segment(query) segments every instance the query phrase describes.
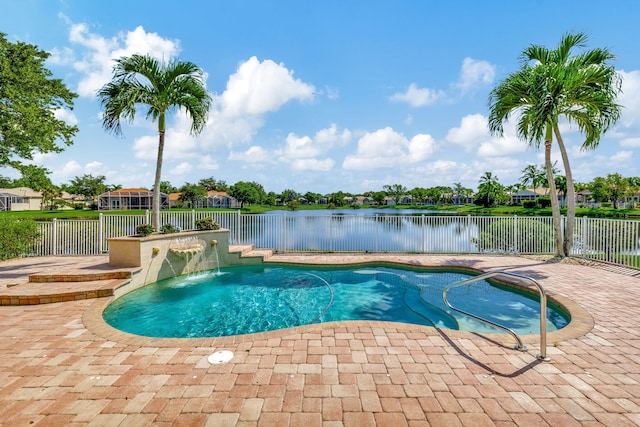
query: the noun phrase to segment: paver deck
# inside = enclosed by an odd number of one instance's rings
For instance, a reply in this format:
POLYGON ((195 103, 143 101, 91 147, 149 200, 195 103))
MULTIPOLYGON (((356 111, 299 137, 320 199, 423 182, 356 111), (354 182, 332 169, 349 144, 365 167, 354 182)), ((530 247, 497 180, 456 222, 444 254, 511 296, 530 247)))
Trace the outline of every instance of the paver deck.
MULTIPOLYGON (((205 339, 157 339, 133 336, 113 329, 103 322, 100 315, 110 297, 37 305, 0 307, 0 425, 15 426, 106 425, 311 426, 627 426, 640 425, 640 278, 586 266, 499 256, 359 255, 274 255, 268 262, 346 263, 378 260, 428 266, 464 267, 485 270, 503 269, 536 278, 553 297, 574 301, 576 310, 583 309, 580 321, 549 337, 549 363, 535 360, 539 349, 536 336, 527 337, 528 352, 515 351, 509 336, 486 335, 383 322, 346 322, 315 325, 254 335, 205 339), (230 363, 211 365, 206 359, 211 353, 222 349, 235 352, 230 363)), ((70 257, 15 260, 0 263, 0 292, 9 284, 24 286, 26 276, 46 270, 48 275, 78 267, 86 270, 103 268, 104 257, 70 257)))

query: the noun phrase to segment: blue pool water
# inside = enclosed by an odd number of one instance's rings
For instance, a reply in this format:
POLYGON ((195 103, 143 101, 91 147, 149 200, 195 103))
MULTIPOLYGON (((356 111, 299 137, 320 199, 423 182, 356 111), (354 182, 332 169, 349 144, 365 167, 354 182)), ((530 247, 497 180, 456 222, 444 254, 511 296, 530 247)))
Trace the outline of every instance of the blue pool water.
MULTIPOLYGON (((442 300, 442 291, 445 286, 470 278, 462 273, 398 268, 379 265, 375 266, 340 268, 271 265, 235 267, 164 280, 129 293, 111 303, 103 313, 104 319, 115 328, 138 335, 156 337, 211 337, 237 335, 280 329, 314 323, 345 320, 377 320, 408 323, 479 332, 499 333, 499 331, 447 308, 442 300)), ((539 302, 531 296, 511 291, 485 281, 449 290, 448 299, 455 306, 511 328, 519 334, 539 333, 539 302)), ((549 306, 547 310, 548 331, 560 329, 568 323, 567 315, 549 306)))

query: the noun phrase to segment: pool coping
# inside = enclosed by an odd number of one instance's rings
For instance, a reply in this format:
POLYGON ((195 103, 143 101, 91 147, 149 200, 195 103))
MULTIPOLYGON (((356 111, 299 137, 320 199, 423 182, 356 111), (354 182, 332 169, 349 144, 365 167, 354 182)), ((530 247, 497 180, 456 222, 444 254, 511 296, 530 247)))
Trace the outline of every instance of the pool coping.
MULTIPOLYGON (((421 331, 446 331, 447 336, 460 338, 481 337, 508 347, 513 345, 513 340, 508 334, 472 332, 397 322, 366 320, 350 320, 319 323, 256 333, 230 336, 197 338, 160 338, 136 335, 114 328, 105 321, 102 314, 108 305, 118 297, 97 298, 83 314, 82 321, 88 330, 105 339, 131 345, 158 347, 194 346, 199 347, 219 347, 260 340, 265 340, 298 334, 302 335, 320 332, 325 329, 340 327, 357 327, 361 326, 389 328, 404 332, 421 331)), ((569 298, 553 291, 546 290, 547 300, 567 311, 571 318, 569 323, 560 330, 547 332, 547 347, 557 345, 561 342, 584 336, 594 328, 595 321, 589 312, 569 298)), ((458 271, 475 274, 482 274, 488 271, 466 266, 417 265, 407 261, 374 259, 365 261, 332 263, 337 266, 346 267, 350 266, 385 265, 405 267, 416 269, 458 271)), ((263 264, 280 265, 301 265, 323 267, 328 267, 329 263, 321 262, 285 261, 275 260, 267 260, 263 264)), ((519 336, 524 343, 538 346, 540 342, 540 334, 528 334, 519 336)), ((530 292, 530 288, 507 280, 497 280, 492 280, 530 292)))

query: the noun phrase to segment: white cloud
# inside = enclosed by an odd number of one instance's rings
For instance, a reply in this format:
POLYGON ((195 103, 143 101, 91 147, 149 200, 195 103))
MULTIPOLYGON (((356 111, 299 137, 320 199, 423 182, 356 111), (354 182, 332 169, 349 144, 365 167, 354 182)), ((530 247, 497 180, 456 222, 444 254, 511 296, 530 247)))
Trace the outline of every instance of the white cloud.
POLYGON ((611 156, 610 160, 615 163, 624 162, 628 161, 628 160, 632 159, 633 155, 633 151, 620 151, 611 156))
POLYGON ((320 152, 317 146, 313 146, 313 141, 309 136, 299 137, 291 133, 287 136, 286 141, 285 156, 291 159, 309 158, 317 156, 320 152))
POLYGON ((69 176, 74 173, 78 171, 82 170, 82 167, 74 160, 67 162, 63 167, 60 172, 61 175, 65 176, 69 176))
POLYGON ((630 138, 626 138, 620 141, 620 145, 624 147, 640 147, 640 137, 634 137, 630 138))
POLYGON ((463 117, 459 127, 452 128, 447 132, 446 141, 448 142, 466 147, 469 150, 488 138, 489 134, 487 126, 487 118, 481 114, 474 114, 463 117))
POLYGON ((47 58, 47 62, 53 65, 68 65, 73 63, 75 59, 74 53, 72 49, 68 47, 64 47, 60 49, 58 48, 54 48, 49 52, 50 54, 49 58, 47 58))
POLYGON ((527 148, 527 143, 517 139, 515 125, 517 121, 514 117, 504 125, 504 132, 502 137, 492 136, 489 131, 487 124, 487 117, 481 114, 472 114, 462 118, 459 127, 454 127, 449 130, 445 139, 447 142, 463 146, 469 152, 477 147, 477 154, 482 157, 499 157, 524 152, 527 148))
POLYGON ((67 161, 61 168, 51 168, 44 166, 52 170, 51 177, 53 182, 63 182, 68 181, 75 176, 79 174, 83 169, 81 165, 75 160, 67 161))
POLYGON ((622 92, 616 101, 622 106, 622 117, 618 125, 620 131, 628 130, 631 128, 637 131, 640 124, 639 116, 640 118, 640 70, 636 70, 629 72, 621 70, 619 74, 622 80, 622 92))
POLYGON ((314 141, 320 144, 330 147, 336 145, 340 146, 348 144, 351 140, 352 134, 348 129, 345 129, 341 132, 339 132, 336 124, 332 124, 329 128, 322 129, 317 132, 314 138, 314 141))
POLYGON ((56 119, 64 121, 67 125, 69 125, 73 126, 78 124, 78 120, 74 113, 72 111, 65 109, 57 109, 53 111, 53 112, 56 119))
POLYGON ((414 120, 413 116, 410 114, 405 118, 404 123, 407 125, 412 125, 414 120))
POLYGON ((514 133, 506 133, 506 129, 503 137, 493 137, 488 140, 481 143, 478 149, 477 154, 482 157, 501 157, 524 152, 527 150, 527 144, 516 137, 514 133))
MULTIPOLYGON (((603 136, 603 138, 616 139, 621 147, 635 148, 640 147, 640 118, 640 70, 633 70, 628 72, 623 70, 619 70, 618 74, 622 82, 622 90, 617 99, 617 103, 621 106, 621 116, 614 129, 603 136)), ((600 146, 604 145, 607 141, 601 141, 600 146)))
POLYGON ((389 99, 395 102, 405 102, 414 107, 422 107, 427 105, 431 105, 442 100, 454 101, 454 92, 458 92, 463 95, 471 91, 477 87, 489 85, 494 81, 496 72, 496 66, 486 61, 480 60, 475 60, 468 57, 463 60, 459 77, 457 82, 451 84, 449 90, 444 90, 425 88, 419 88, 416 83, 411 83, 405 92, 399 92, 392 95, 389 99))
POLYGON ((273 162, 273 154, 259 146, 253 146, 244 152, 240 153, 232 151, 229 155, 228 160, 234 160, 241 161, 251 163, 269 163, 273 162))
POLYGON ((193 168, 191 164, 187 162, 182 162, 170 170, 170 174, 175 175, 183 175, 188 173, 191 172, 193 168))
POLYGON ((496 71, 496 67, 488 62, 487 61, 477 60, 467 57, 463 61, 460 77, 456 85, 463 93, 468 91, 479 85, 490 85, 494 80, 496 71))
POLYGON ((445 92, 426 88, 418 88, 415 83, 411 83, 405 93, 396 93, 390 97, 390 100, 396 102, 405 102, 414 107, 420 107, 432 104, 445 96, 445 92))
POLYGON ((217 160, 210 155, 205 155, 199 159, 199 162, 197 166, 198 169, 207 170, 217 170, 220 166, 217 160))
POLYGON ((246 115, 262 115, 269 112, 277 111, 281 106, 294 99, 303 100, 312 99, 315 88, 311 85, 305 83, 298 79, 293 79, 293 71, 288 70, 283 64, 277 64, 271 60, 260 61, 254 56, 240 65, 236 73, 230 76, 225 92, 221 96, 222 113, 228 117, 236 117, 246 115))
POLYGON ((349 169, 362 170, 393 167, 420 162, 428 158, 433 152, 435 148, 435 142, 430 135, 418 134, 410 140, 400 133, 395 132, 392 128, 387 127, 364 135, 358 142, 357 154, 353 155, 347 155, 343 163, 343 169, 349 169))
POLYGON ((292 133, 289 134, 285 140, 285 147, 278 151, 279 157, 279 161, 290 166, 295 170, 307 170, 326 171, 331 169, 336 162, 330 158, 318 158, 324 155, 331 149, 336 146, 343 146, 351 142, 352 133, 347 129, 339 131, 336 124, 331 124, 330 127, 317 131, 314 137, 304 136, 300 137, 292 133))
POLYGON ((293 161, 291 165, 292 169, 296 170, 309 171, 327 171, 331 170, 335 163, 334 159, 328 158, 321 160, 308 158, 306 159, 297 159, 293 161))
POLYGON ((334 88, 327 86, 326 85, 325 90, 326 94, 329 100, 335 100, 339 98, 339 90, 336 88, 334 88))
MULTIPOLYGON (((107 38, 91 32, 86 24, 72 24, 69 33, 70 42, 84 47, 85 51, 80 55, 81 59, 74 61, 73 66, 81 76, 77 90, 79 96, 94 97, 97 91, 112 78, 113 60, 125 56, 129 56, 133 54, 148 54, 160 60, 167 60, 176 56, 180 50, 179 42, 162 38, 156 33, 147 33, 142 26, 138 26, 135 30, 121 33, 115 37, 107 38)), ((64 49, 65 60, 71 58, 71 53, 64 49)), ((54 60, 63 61, 61 53, 57 53, 54 60)))
POLYGON ((280 109, 285 104, 294 100, 305 101, 314 99, 314 86, 293 77, 293 71, 288 70, 283 64, 278 64, 271 60, 260 61, 254 56, 239 65, 235 73, 230 76, 227 82, 225 91, 219 96, 214 97, 214 109, 210 113, 208 123, 202 134, 202 139, 207 147, 225 145, 229 147, 250 142, 257 131, 263 126, 265 121, 264 116, 280 109))
POLYGON ((98 161, 92 161, 85 165, 84 169, 85 173, 93 175, 102 173, 105 169, 104 164, 98 161))

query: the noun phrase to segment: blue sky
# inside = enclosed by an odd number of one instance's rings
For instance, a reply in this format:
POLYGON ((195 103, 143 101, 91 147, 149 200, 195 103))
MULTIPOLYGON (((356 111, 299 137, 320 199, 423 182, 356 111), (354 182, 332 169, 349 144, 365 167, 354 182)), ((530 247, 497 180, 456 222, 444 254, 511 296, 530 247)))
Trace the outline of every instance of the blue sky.
MULTIPOLYGON (((228 182, 257 181, 268 191, 360 192, 381 190, 386 184, 401 184, 409 188, 461 184, 476 190, 480 175, 491 170, 505 186, 518 181, 526 164, 543 164, 542 153, 516 139, 512 126, 507 125, 504 138, 491 137, 486 128, 488 94, 497 83, 519 67, 518 56, 531 43, 554 48, 565 32, 580 31, 589 34, 589 47, 607 47, 617 56, 613 64, 623 77, 623 115, 616 128, 607 133, 596 151, 581 152, 582 135, 565 125, 562 130, 571 157, 574 179, 583 183, 616 171, 625 176, 639 176, 640 138, 640 56, 638 52, 640 3, 633 0, 611 2, 538 0, 532 1, 301 1, 146 1, 23 0, 3 3, 0 28, 10 40, 27 42, 53 53, 46 66, 72 90, 79 94, 73 111, 58 111, 59 115, 80 128, 73 145, 60 154, 35 155, 35 163, 49 168, 57 185, 84 174, 105 175, 109 184, 151 188, 154 176, 157 141, 155 125, 140 118, 123 128, 124 138, 117 138, 102 129, 96 91, 109 80, 114 58, 137 53, 194 62, 204 70, 215 102, 205 129, 198 138, 189 136, 189 121, 180 113, 169 119, 162 178, 177 186, 209 177, 228 182)), ((1 175, 16 177, 15 172, 0 168, 1 175)))

